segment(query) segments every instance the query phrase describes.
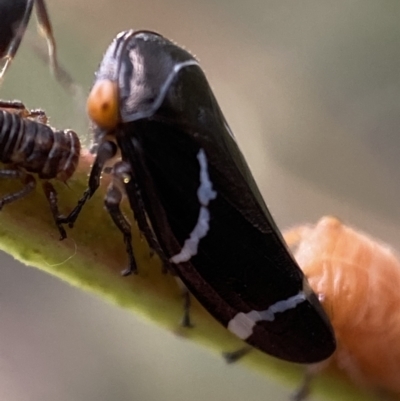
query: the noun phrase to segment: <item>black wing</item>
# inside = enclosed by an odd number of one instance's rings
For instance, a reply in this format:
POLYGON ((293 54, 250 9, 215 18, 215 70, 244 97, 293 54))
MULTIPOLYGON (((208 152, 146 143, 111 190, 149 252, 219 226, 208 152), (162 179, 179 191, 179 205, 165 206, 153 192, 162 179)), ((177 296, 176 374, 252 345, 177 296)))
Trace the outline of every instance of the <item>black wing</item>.
MULTIPOLYGON (((280 358, 302 363, 311 363, 327 358, 336 347, 332 328, 314 293, 309 288, 306 279, 289 252, 262 198, 244 159, 240 152, 202 71, 191 55, 160 36, 141 32, 126 50, 129 57, 124 62, 124 74, 120 76, 121 104, 123 120, 117 136, 123 159, 131 164, 148 216, 161 247, 168 259, 179 254, 199 221, 202 207, 198 194, 201 184, 200 173, 205 169, 216 195, 207 205, 209 229, 199 241, 197 251, 186 261, 176 264, 177 273, 192 293, 215 318, 253 346, 280 358), (201 165, 198 157, 201 152, 205 157, 205 164, 201 165)), ((136 184, 132 181, 125 186, 132 206, 137 194, 136 184)))

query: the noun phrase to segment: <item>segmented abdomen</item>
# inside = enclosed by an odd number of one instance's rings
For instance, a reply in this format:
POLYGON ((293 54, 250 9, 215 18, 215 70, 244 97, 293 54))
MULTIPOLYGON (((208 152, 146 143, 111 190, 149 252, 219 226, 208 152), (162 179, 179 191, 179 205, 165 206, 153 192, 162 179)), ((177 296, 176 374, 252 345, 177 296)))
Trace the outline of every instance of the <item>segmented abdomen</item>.
POLYGON ((67 180, 74 172, 78 163, 80 152, 80 142, 76 133, 71 130, 55 130, 49 126, 4 110, 0 110, 0 161, 6 164, 13 164, 25 169, 26 171, 39 174, 39 178, 48 179, 56 178, 63 181, 67 180))

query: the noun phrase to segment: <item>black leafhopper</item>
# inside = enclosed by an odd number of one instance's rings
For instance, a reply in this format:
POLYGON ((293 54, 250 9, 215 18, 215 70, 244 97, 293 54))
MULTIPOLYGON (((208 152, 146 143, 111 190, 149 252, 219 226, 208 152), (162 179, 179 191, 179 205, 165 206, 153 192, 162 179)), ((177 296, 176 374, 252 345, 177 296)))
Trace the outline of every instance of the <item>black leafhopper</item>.
POLYGON ((88 111, 94 127, 94 149, 96 157, 89 179, 89 187, 75 209, 63 222, 73 224, 86 200, 90 198, 98 186, 105 163, 119 152, 121 157, 111 168, 112 179, 105 200, 106 207, 124 236, 130 264, 124 274, 135 273, 137 269, 131 245, 130 226, 118 207, 125 193, 140 229, 153 249, 159 254, 167 270, 179 276, 189 290, 218 321, 247 343, 273 356, 298 363, 313 363, 329 357, 335 349, 335 339, 331 325, 316 296, 288 250, 258 189, 249 169, 198 62, 190 53, 157 33, 131 30, 119 34, 108 48, 96 74, 96 79, 88 100, 88 111))

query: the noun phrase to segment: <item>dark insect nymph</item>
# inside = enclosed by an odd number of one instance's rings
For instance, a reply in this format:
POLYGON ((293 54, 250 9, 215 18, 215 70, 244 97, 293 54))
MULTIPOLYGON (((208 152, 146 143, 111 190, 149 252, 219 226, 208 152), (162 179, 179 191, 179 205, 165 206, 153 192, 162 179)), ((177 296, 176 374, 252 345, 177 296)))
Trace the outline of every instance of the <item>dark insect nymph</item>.
POLYGON ((56 130, 48 125, 45 113, 41 110, 28 111, 20 101, 0 101, 0 162, 6 165, 0 172, 0 178, 20 180, 23 185, 21 190, 4 195, 0 193, 0 210, 6 205, 24 197, 34 190, 36 183, 35 174, 39 177, 53 216, 59 230, 61 239, 67 237, 64 228, 58 221, 59 215, 57 200, 57 192, 49 180, 56 179, 65 182, 72 176, 78 164, 80 153, 80 142, 76 133, 71 130, 56 130))
MULTIPOLYGON (((6 205, 24 197, 30 193, 36 186, 35 174, 40 179, 54 219, 57 225, 61 239, 67 237, 64 228, 58 221, 59 217, 57 194, 55 189, 49 180, 56 179, 65 182, 73 175, 78 164, 81 146, 79 139, 75 132, 71 130, 57 130, 48 125, 47 115, 41 110, 29 110, 19 101, 8 101, 0 100, 0 162, 4 165, 0 172, 0 178, 17 179, 21 181, 24 186, 21 190, 4 195, 0 193, 0 210, 6 205)), ((58 63, 56 52, 56 45, 50 20, 46 7, 45 0, 0 0, 0 59, 3 63, 0 73, 0 84, 17 52, 31 17, 34 4, 40 30, 47 40, 49 62, 52 72, 59 83, 66 89, 75 94, 78 88, 69 75, 58 63)), ((42 56, 40 49, 35 46, 38 55, 42 56)))

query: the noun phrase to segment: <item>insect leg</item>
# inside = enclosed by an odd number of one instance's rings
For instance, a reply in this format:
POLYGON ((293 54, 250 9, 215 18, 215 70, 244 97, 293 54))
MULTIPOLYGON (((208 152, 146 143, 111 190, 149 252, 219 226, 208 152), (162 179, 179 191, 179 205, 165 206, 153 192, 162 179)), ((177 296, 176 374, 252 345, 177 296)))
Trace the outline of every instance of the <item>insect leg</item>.
POLYGON ((129 268, 123 271, 122 275, 126 276, 132 273, 136 273, 136 265, 133 264, 134 260, 131 245, 131 234, 130 225, 120 211, 119 206, 120 199, 117 198, 113 199, 113 197, 117 196, 116 191, 120 192, 118 194, 122 199, 122 194, 125 193, 125 185, 128 181, 135 188, 134 195, 130 197, 131 206, 140 231, 144 234, 147 241, 151 249, 155 251, 159 255, 163 262, 163 268, 169 262, 163 253, 153 232, 147 221, 143 200, 133 172, 129 164, 125 162, 119 162, 114 165, 111 171, 113 176, 113 180, 108 190, 106 197, 106 207, 117 226, 123 234, 131 266, 134 266, 134 269, 129 268))
POLYGON ((181 322, 181 326, 184 327, 190 328, 194 327, 192 323, 191 322, 190 314, 191 300, 191 295, 185 284, 184 284, 180 278, 176 277, 176 281, 181 291, 182 296, 184 301, 183 306, 184 313, 181 322))
POLYGON ((290 401, 303 401, 307 399, 311 392, 311 383, 315 376, 323 369, 329 364, 330 359, 309 365, 305 369, 303 379, 299 387, 290 397, 290 401))
MULTIPOLYGON (((315 364, 316 370, 313 365, 311 365, 305 369, 303 379, 299 387, 290 397, 290 401, 304 401, 309 395, 311 391, 311 383, 314 377, 316 372, 320 370, 320 366, 324 366, 324 362, 323 364, 315 364)), ((247 346, 232 352, 223 353, 223 357, 224 357, 227 363, 231 363, 236 362, 249 353, 253 348, 249 346, 247 346)))
POLYGON ((241 348, 231 352, 223 352, 222 354, 227 363, 234 363, 241 359, 241 358, 245 356, 250 352, 252 351, 253 347, 249 346, 245 346, 241 348))
POLYGON ((312 370, 308 368, 306 368, 304 376, 302 382, 299 387, 290 397, 290 401, 303 401, 309 397, 311 390, 311 382, 314 377, 314 374, 312 370))
POLYGON ((67 217, 63 216, 59 216, 57 219, 57 224, 67 224, 72 228, 81 211, 86 201, 90 199, 98 188, 100 184, 101 174, 107 161, 114 157, 117 151, 117 147, 114 143, 109 141, 104 141, 100 146, 98 150, 96 158, 92 167, 89 179, 88 186, 87 190, 86 190, 76 206, 67 217))
POLYGON ((184 301, 184 305, 183 303, 184 309, 184 313, 182 318, 181 325, 184 327, 193 327, 193 325, 191 322, 190 314, 191 302, 191 295, 188 289, 187 290, 186 286, 182 293, 182 294, 184 301))
POLYGON ((120 273, 124 276, 132 274, 137 274, 137 267, 133 251, 132 244, 131 225, 120 210, 120 204, 122 200, 124 192, 124 182, 127 178, 127 173, 125 172, 130 170, 129 166, 124 162, 118 162, 113 167, 111 171, 112 176, 112 180, 108 188, 104 201, 105 207, 116 225, 123 235, 125 245, 129 260, 129 267, 120 273))
POLYGON ((4 205, 11 203, 15 201, 24 197, 34 190, 36 186, 36 182, 35 178, 31 175, 19 170, 9 170, 5 169, 0 171, 0 177, 4 178, 13 179, 20 179, 24 186, 21 190, 8 194, 0 198, 0 211, 4 205))
POLYGON ((53 33, 52 27, 46 6, 45 0, 36 0, 36 11, 39 27, 41 32, 45 38, 47 42, 49 59, 50 63, 50 67, 53 74, 57 80, 62 85, 68 90, 75 94, 76 90, 76 85, 71 77, 58 63, 56 43, 53 33))
POLYGON ((55 75, 58 68, 58 64, 56 51, 56 42, 53 33, 53 31, 50 20, 47 10, 46 5, 44 0, 36 0, 36 11, 39 27, 41 32, 47 41, 49 58, 50 58, 50 65, 53 72, 55 75))
POLYGON ((4 76, 20 45, 23 36, 29 22, 33 6, 34 0, 28 0, 26 5, 25 12, 22 19, 17 27, 14 35, 9 45, 7 50, 7 54, 4 56, 5 62, 0 72, 0 84, 4 76))
POLYGON ((50 206, 51 211, 55 222, 59 231, 60 235, 60 240, 62 240, 66 238, 66 232, 62 225, 58 222, 59 213, 58 204, 57 193, 55 189, 51 183, 47 181, 43 181, 42 184, 43 190, 50 206))

